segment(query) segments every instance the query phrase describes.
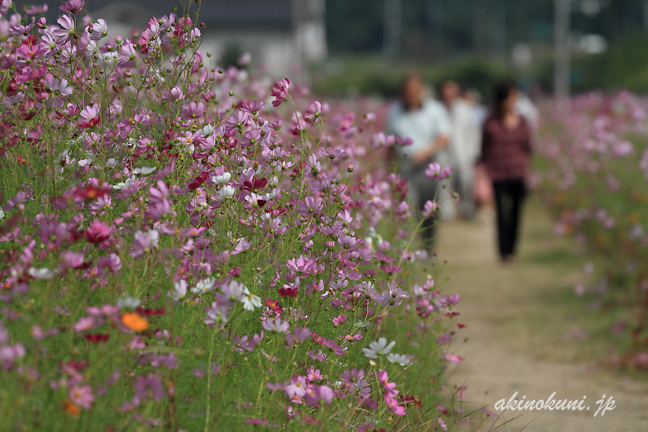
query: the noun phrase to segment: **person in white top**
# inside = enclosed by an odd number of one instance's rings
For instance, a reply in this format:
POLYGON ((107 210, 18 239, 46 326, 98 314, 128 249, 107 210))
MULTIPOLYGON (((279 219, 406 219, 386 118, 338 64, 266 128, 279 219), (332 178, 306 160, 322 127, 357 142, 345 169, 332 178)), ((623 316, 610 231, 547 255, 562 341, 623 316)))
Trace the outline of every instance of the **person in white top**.
POLYGON ((442 100, 448 112, 452 125, 452 133, 449 148, 452 159, 451 164, 453 171, 452 181, 454 190, 460 194, 460 213, 463 218, 470 219, 474 216, 475 208, 473 196, 474 170, 474 165, 479 155, 480 148, 480 132, 474 118, 474 108, 461 97, 461 89, 455 81, 446 81, 441 88, 442 100))
MULTIPOLYGON (((412 144, 408 146, 398 146, 397 150, 401 165, 401 174, 403 178, 408 180, 408 190, 410 205, 417 210, 422 210, 427 200, 435 200, 439 183, 425 178, 425 171, 431 162, 437 162, 443 167, 448 166, 451 160, 448 147, 451 131, 451 124, 443 105, 433 99, 426 97, 425 87, 419 76, 415 74, 409 74, 402 84, 402 100, 393 106, 389 114, 387 122, 387 132, 402 138, 411 138, 412 144)), ((431 252, 434 242, 434 230, 435 218, 427 218, 423 223, 422 235, 426 249, 431 252)))

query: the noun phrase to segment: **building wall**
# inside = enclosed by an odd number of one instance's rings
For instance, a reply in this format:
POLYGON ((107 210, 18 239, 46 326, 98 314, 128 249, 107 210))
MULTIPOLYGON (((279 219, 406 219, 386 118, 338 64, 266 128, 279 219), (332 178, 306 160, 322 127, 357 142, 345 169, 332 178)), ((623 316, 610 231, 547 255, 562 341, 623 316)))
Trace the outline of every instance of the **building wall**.
MULTIPOLYGON (((211 52, 215 60, 220 59, 228 46, 235 46, 243 52, 249 52, 252 56, 252 65, 256 67, 264 67, 271 76, 279 78, 290 76, 301 75, 309 63, 323 60, 327 55, 327 48, 324 18, 324 0, 292 0, 292 19, 282 25, 269 21, 265 27, 256 27, 249 23, 244 23, 230 26, 208 25, 203 31, 203 38, 201 49, 204 53, 211 52)), ((152 15, 151 11, 132 3, 119 1, 97 10, 95 15, 106 19, 111 37, 117 34, 128 36, 134 27, 142 27, 152 15)))
POLYGON ((263 67, 272 77, 282 77, 289 73, 294 66, 299 66, 301 62, 300 57, 297 52, 297 47, 292 33, 268 32, 236 32, 232 31, 222 32, 214 32, 204 31, 201 49, 203 53, 211 52, 214 59, 219 59, 229 46, 234 46, 245 52, 249 52, 252 56, 252 65, 259 67, 263 67))

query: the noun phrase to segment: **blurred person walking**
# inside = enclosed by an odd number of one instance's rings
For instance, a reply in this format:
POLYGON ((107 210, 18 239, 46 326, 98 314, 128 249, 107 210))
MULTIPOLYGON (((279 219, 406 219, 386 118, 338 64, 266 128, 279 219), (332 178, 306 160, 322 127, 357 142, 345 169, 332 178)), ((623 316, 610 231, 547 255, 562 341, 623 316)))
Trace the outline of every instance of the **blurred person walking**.
POLYGON ((494 98, 495 106, 492 113, 485 121, 482 134, 482 147, 479 162, 485 166, 493 185, 496 205, 498 242, 499 252, 502 262, 511 262, 514 256, 518 235, 522 203, 526 194, 526 182, 528 167, 532 152, 532 134, 531 127, 526 119, 517 110, 519 91, 513 83, 503 83, 496 87, 494 98))
MULTIPOLYGON (((427 179, 424 173, 431 162, 439 163, 442 167, 449 166, 451 160, 448 151, 448 147, 451 131, 451 124, 443 105, 427 96, 424 84, 417 74, 411 73, 404 79, 401 89, 401 101, 394 105, 389 114, 387 121, 387 132, 401 138, 411 138, 412 144, 408 146, 398 146, 397 150, 401 165, 401 176, 408 181, 408 190, 410 205, 417 210, 422 211, 426 202, 434 200, 440 182, 427 179)), ((422 232, 424 246, 430 253, 434 244, 435 223, 438 216, 425 218, 423 222, 422 232)))
POLYGON ((475 207, 473 190, 475 161, 479 155, 480 134, 478 125, 475 121, 475 113, 473 107, 462 98, 460 86, 455 82, 450 80, 443 83, 441 90, 442 101, 446 107, 452 126, 452 133, 449 148, 452 159, 451 165, 453 170, 452 178, 454 190, 459 193, 460 199, 459 203, 460 215, 466 219, 472 219, 475 212, 475 207))
MULTIPOLYGON (((494 194, 491 182, 485 167, 482 163, 474 166, 473 196, 476 215, 478 220, 489 223, 495 218, 495 205, 494 194)), ((489 114, 489 110, 481 101, 481 96, 477 90, 469 88, 463 92, 462 97, 466 104, 471 107, 473 114, 473 120, 475 127, 479 130, 477 139, 478 155, 481 148, 481 131, 484 123, 489 114)))

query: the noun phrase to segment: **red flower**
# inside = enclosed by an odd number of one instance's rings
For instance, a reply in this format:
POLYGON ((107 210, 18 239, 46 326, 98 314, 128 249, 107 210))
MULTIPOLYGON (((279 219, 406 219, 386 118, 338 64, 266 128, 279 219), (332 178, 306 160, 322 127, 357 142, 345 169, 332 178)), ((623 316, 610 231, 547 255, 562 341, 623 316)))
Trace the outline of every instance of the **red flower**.
POLYGON ((109 334, 105 334, 97 333, 95 334, 85 334, 84 337, 87 341, 94 343, 102 343, 108 341, 108 340, 110 336, 109 334))
POLYGON ((401 405, 406 407, 412 404, 414 404, 418 406, 418 407, 422 407, 418 399, 414 397, 406 395, 404 396, 400 395, 402 396, 398 396, 398 400, 400 404, 401 405))
POLYGON ((276 217, 286 212, 287 210, 288 209, 281 207, 277 207, 279 208, 266 209, 265 212, 270 214, 272 217, 276 217))
POLYGON ((86 200, 93 200, 98 198, 103 197, 108 194, 108 190, 98 189, 93 186, 93 185, 89 184, 84 187, 80 187, 75 190, 74 194, 76 198, 86 200))
POLYGON ((150 316, 161 316, 165 314, 165 309, 142 308, 138 307, 137 309, 136 307, 136 312, 140 315, 149 317, 150 316))
POLYGON ((283 297, 296 297, 298 294, 298 289, 296 288, 279 288, 278 291, 279 295, 283 297))
POLYGON ((257 190, 263 189, 267 184, 267 179, 265 178, 260 179, 258 178, 254 178, 251 183, 250 181, 245 181, 242 186, 242 189, 246 190, 250 192, 257 190))
POLYGON ((188 189, 190 190, 194 190, 201 186, 207 180, 209 173, 209 171, 204 171, 199 175, 189 184, 188 189))
POLYGON ((85 129, 94 127, 95 126, 100 123, 100 119, 95 117, 93 118, 91 118, 88 122, 84 122, 80 123, 79 124, 78 126, 85 129))
POLYGON ((274 300, 270 298, 266 297, 264 300, 264 305, 269 308, 274 312, 276 313, 280 313, 283 311, 282 310, 280 306, 278 300, 274 300))
POLYGON ((70 359, 67 363, 68 366, 74 369, 79 372, 83 370, 88 366, 88 362, 84 360, 74 361, 76 360, 70 359))
POLYGON ((110 237, 112 230, 106 223, 102 222, 96 219, 90 223, 88 228, 85 232, 85 236, 89 243, 100 243, 104 241, 110 237))

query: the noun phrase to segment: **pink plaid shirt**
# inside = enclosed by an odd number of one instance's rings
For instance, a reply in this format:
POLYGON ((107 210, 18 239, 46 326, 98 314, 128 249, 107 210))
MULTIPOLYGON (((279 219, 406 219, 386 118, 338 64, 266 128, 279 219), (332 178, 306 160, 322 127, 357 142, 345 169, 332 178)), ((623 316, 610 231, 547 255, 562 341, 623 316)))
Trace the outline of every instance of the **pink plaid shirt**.
POLYGON ((532 151, 531 140, 531 131, 528 122, 521 116, 519 126, 510 130, 504 126, 503 121, 491 115, 485 122, 482 134, 482 149, 479 161, 485 164, 491 181, 496 182, 510 180, 522 180, 526 178, 532 151))

